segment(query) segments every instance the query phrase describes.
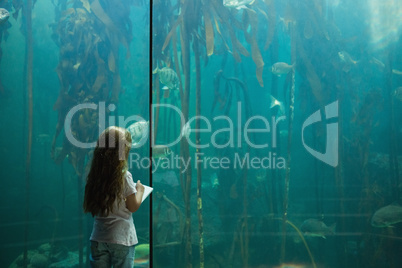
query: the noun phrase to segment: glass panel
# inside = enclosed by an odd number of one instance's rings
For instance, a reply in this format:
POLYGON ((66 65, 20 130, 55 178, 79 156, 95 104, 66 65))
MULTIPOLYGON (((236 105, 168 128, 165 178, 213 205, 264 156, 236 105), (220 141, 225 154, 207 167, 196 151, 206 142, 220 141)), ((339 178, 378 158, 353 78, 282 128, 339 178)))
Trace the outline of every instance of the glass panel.
POLYGON ((153 148, 153 262, 156 267, 397 267, 402 259, 396 248, 400 246, 401 205, 395 201, 400 201, 401 147, 401 28, 401 6, 399 1, 345 1, 205 0, 181 1, 161 0, 153 3, 153 106, 155 144, 153 148))
MULTIPOLYGON (((32 1, 7 1, 0 2, 1 76, 0 98, 1 104, 0 120, 2 128, 1 134, 1 214, 0 224, 2 231, 0 258, 3 267, 58 267, 89 267, 89 240, 93 227, 92 213, 85 214, 83 209, 84 193, 88 173, 94 166, 95 173, 101 175, 107 174, 109 170, 118 170, 115 162, 105 160, 107 156, 102 154, 96 159, 104 161, 101 165, 92 164, 94 146, 101 132, 109 126, 127 127, 137 121, 139 117, 149 121, 149 1, 92 0, 86 1, 79 0, 37 1, 32 8, 32 1), (8 20, 4 11, 10 12, 8 20)), ((138 237, 137 262, 145 266, 149 261, 149 200, 144 202, 139 210, 133 215, 138 237)), ((138 168, 128 161, 128 167, 135 181, 139 179, 145 184, 149 184, 149 169, 138 168)), ((107 190, 117 189, 95 179, 97 187, 92 188, 92 198, 98 193, 106 193, 99 185, 105 185, 107 190)), ((130 154, 138 153, 144 156, 149 156, 149 142, 141 148, 133 149, 130 154)), ((109 177, 121 179, 121 175, 109 177)))
POLYGON ((37 1, 8 0, 0 2, 0 110, 1 181, 3 192, 0 196, 2 237, 0 259, 2 264, 13 267, 88 267, 89 241, 94 219, 83 211, 84 189, 92 163, 94 144, 105 127, 116 125, 130 129, 134 145, 128 157, 128 168, 134 179, 150 185, 149 168, 153 174, 152 219, 150 223, 150 197, 133 216, 139 243, 136 247, 136 267, 150 267, 149 244, 153 245, 153 267, 399 267, 401 207, 401 104, 402 100, 401 5, 396 0, 370 1, 229 0, 153 1, 152 38, 153 58, 149 54, 150 1, 109 0, 37 1), (152 123, 153 141, 147 140, 149 123, 152 123), (154 70, 152 84, 148 81, 150 66, 154 70), (152 165, 149 160, 149 146, 152 146, 152 165), (149 114, 150 96, 152 100, 152 119, 149 114))

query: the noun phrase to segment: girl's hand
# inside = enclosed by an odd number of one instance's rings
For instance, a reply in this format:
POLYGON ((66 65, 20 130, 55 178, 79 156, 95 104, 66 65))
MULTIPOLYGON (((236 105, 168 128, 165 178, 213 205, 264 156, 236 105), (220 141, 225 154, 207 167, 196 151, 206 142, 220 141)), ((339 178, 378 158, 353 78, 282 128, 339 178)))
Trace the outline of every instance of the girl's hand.
POLYGON ((142 192, 143 193, 145 189, 145 186, 144 188, 143 183, 142 185, 139 179, 136 184, 136 188, 137 192, 142 192))

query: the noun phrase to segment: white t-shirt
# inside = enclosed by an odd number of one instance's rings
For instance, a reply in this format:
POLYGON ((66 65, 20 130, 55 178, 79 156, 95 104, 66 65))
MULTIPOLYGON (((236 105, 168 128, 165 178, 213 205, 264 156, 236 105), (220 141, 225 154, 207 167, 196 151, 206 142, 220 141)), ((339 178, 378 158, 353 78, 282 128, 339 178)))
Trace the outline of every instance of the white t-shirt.
MULTIPOLYGON (((113 212, 105 217, 95 216, 94 221, 93 230, 90 239, 92 241, 119 244, 127 246, 137 245, 138 241, 134 224, 132 217, 132 213, 127 209, 124 199, 120 199, 115 201, 113 212)), ((123 194, 125 198, 130 195, 137 192, 131 173, 128 170, 124 176, 125 180, 123 194)))

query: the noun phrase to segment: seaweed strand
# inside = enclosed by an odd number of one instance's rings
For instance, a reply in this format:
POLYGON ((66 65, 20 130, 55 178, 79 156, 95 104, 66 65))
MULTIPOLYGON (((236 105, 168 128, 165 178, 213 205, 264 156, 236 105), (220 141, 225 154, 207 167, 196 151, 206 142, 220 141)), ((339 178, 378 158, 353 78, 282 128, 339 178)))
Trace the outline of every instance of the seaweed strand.
MULTIPOLYGON (((291 72, 292 80, 290 92, 289 97, 289 112, 288 137, 287 158, 286 171, 285 184, 284 191, 285 189, 283 204, 283 216, 282 231, 283 237, 282 235, 281 257, 281 261, 283 262, 285 258, 286 238, 286 228, 287 216, 289 201, 289 189, 291 166, 291 156, 292 134, 293 130, 294 108, 295 81, 295 71, 294 68, 291 72)), ((295 31, 294 26, 291 26, 291 36, 292 62, 296 62, 296 47, 295 45, 296 41, 295 37, 294 32, 295 31)))
POLYGON ((387 99, 389 102, 389 116, 390 124, 389 122, 390 144, 389 143, 390 148, 389 161, 393 192, 393 199, 400 201, 400 191, 398 191, 399 179, 399 170, 398 163, 397 150, 398 146, 396 136, 396 132, 395 109, 394 99, 392 96, 393 92, 392 91, 393 87, 392 82, 392 68, 393 50, 392 48, 388 55, 388 65, 387 63, 388 69, 386 75, 386 86, 388 93, 387 99))
MULTIPOLYGON (((199 228, 199 240, 200 262, 200 268, 204 268, 204 253, 203 232, 203 228, 202 205, 202 169, 201 162, 197 161, 197 209, 199 228)), ((196 71, 196 117, 197 115, 196 124, 196 129, 201 129, 200 123, 201 109, 201 77, 199 49, 198 40, 195 40, 193 44, 195 44, 193 48, 194 52, 196 71)), ((197 153, 201 152, 199 147, 200 145, 200 132, 198 131, 195 133, 196 137, 197 153)), ((198 154, 196 159, 198 160, 198 154)))
MULTIPOLYGON (((190 42, 188 38, 189 34, 188 33, 187 25, 185 23, 181 28, 181 39, 183 63, 183 70, 185 78, 184 97, 182 100, 182 109, 186 122, 188 121, 189 111, 188 107, 190 91, 190 53, 189 44, 190 42)), ((185 215, 186 219, 185 223, 185 256, 184 260, 187 267, 192 268, 192 255, 191 232, 191 216, 190 197, 192 174, 191 165, 189 165, 185 175, 186 175, 185 194, 184 198, 185 204, 185 215)), ((189 157, 189 145, 186 139, 182 139, 181 142, 183 156, 186 161, 189 157)), ((190 4, 188 1, 186 4, 190 4)))
MULTIPOLYGON (((177 49, 177 38, 175 34, 174 34, 172 38, 172 42, 174 59, 175 68, 179 79, 179 83, 180 99, 182 100, 184 99, 183 84, 182 86, 181 74, 179 66, 179 63, 177 49)), ((185 192, 184 181, 183 176, 181 171, 180 173, 180 181, 183 197, 185 196, 185 192)), ((180 129, 183 129, 185 122, 181 122, 181 126, 180 129)), ((182 146, 180 146, 181 154, 182 156, 182 146)))
POLYGON ((28 267, 28 248, 27 250, 28 243, 29 227, 28 225, 30 217, 29 211, 30 183, 30 170, 31 162, 32 140, 33 118, 33 79, 32 75, 33 61, 33 50, 32 43, 33 45, 32 28, 32 0, 27 0, 25 16, 26 16, 26 75, 28 98, 28 127, 27 148, 25 178, 25 202, 26 206, 25 217, 25 224, 24 247, 24 267, 28 267))
POLYGON ((313 267, 314 268, 316 268, 317 267, 312 254, 306 241, 302 233, 301 232, 291 221, 287 220, 286 219, 286 223, 290 225, 297 232, 303 243, 308 253, 312 263, 313 267))

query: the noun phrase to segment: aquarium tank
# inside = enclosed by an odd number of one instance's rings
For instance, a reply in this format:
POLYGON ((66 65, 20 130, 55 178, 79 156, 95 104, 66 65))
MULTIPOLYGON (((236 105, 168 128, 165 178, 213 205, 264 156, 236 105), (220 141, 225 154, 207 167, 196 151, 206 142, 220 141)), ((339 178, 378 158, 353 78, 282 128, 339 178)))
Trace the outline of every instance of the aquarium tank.
POLYGON ((348 268, 401 267, 402 231, 402 0, 194 0, 1 0, 0 5, 0 200, 1 218, 0 267, 46 267, 61 268, 89 267, 93 216, 83 210, 84 192, 97 138, 109 126, 125 127, 131 134, 132 142, 126 165, 135 180, 154 189, 132 216, 138 237, 133 267, 196 268, 348 268))

